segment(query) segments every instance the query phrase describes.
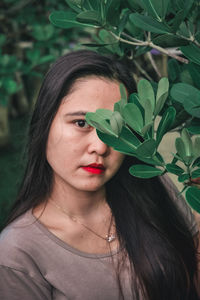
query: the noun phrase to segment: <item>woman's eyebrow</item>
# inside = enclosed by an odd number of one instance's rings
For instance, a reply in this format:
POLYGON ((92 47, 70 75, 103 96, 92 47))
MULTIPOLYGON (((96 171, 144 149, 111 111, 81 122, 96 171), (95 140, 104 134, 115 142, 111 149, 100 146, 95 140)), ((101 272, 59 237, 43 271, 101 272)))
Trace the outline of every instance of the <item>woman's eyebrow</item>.
POLYGON ((76 111, 74 112, 70 112, 65 114, 65 116, 85 116, 87 112, 88 111, 76 111))

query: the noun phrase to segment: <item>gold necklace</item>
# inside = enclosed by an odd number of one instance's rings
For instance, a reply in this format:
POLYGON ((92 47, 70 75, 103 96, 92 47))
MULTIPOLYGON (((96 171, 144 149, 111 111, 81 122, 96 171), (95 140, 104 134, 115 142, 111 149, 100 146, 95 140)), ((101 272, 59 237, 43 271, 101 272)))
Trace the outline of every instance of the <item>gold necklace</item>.
POLYGON ((52 204, 58 209, 70 218, 72 221, 81 225, 89 231, 91 232, 100 238, 110 243, 116 239, 116 235, 115 234, 110 232, 110 230, 112 225, 113 217, 111 213, 111 218, 109 226, 108 233, 105 238, 86 225, 78 220, 76 217, 70 214, 64 209, 55 203, 53 200, 49 199, 50 203, 52 204))

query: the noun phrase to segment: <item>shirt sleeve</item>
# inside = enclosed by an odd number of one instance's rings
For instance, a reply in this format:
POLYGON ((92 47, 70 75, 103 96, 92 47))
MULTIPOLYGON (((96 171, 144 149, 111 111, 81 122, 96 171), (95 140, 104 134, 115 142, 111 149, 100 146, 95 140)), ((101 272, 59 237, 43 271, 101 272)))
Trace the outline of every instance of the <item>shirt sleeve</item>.
POLYGON ((11 268, 3 266, 0 266, 0 299, 7 300, 19 300, 23 299, 32 300, 51 300, 52 298, 51 293, 51 289, 32 278, 27 274, 21 271, 11 268))
POLYGON ((187 203, 183 196, 182 196, 177 188, 170 178, 166 175, 165 175, 161 177, 160 178, 161 182, 164 184, 170 195, 172 199, 175 203, 180 211, 181 211, 190 230, 193 236, 194 236, 199 232, 197 223, 195 219, 194 215, 191 208, 187 203))

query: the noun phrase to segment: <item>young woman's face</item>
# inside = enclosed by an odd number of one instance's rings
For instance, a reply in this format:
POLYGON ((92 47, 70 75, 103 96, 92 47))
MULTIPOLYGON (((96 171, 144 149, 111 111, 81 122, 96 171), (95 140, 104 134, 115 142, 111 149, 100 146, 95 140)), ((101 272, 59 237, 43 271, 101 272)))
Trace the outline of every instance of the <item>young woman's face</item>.
POLYGON ((117 172, 123 161, 124 155, 110 148, 99 139, 94 128, 88 125, 85 120, 85 116, 86 112, 94 112, 100 108, 108 109, 112 110, 114 103, 120 99, 119 83, 118 82, 96 77, 88 77, 80 80, 77 80, 72 89, 72 92, 64 98, 60 106, 52 123, 49 134, 46 153, 48 162, 53 169, 55 184, 58 183, 64 184, 65 187, 69 187, 80 191, 96 191, 102 188, 107 181, 117 172))

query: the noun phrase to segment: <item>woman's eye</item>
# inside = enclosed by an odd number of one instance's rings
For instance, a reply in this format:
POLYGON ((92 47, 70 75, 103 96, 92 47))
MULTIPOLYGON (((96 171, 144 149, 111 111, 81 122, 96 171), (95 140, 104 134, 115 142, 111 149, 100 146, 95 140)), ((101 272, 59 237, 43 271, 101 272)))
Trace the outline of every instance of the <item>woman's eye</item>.
POLYGON ((89 128, 89 124, 84 120, 77 120, 74 122, 78 127, 83 128, 89 128))

